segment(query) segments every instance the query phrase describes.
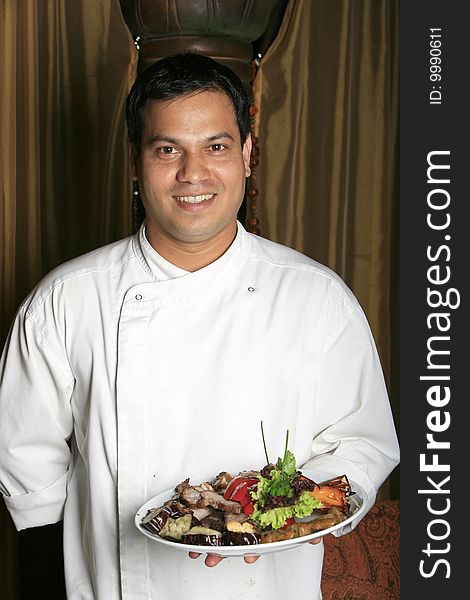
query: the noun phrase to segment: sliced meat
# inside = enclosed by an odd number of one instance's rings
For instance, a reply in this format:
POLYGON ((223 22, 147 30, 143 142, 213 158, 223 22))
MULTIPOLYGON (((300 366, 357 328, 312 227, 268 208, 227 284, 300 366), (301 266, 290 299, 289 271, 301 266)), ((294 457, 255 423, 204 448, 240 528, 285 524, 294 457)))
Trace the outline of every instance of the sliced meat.
POLYGON ((220 532, 224 532, 226 527, 225 525, 224 512, 215 509, 212 513, 203 518, 200 522, 201 526, 206 527, 210 529, 216 530, 220 532))
POLYGON ((258 529, 254 523, 249 520, 249 515, 242 513, 238 514, 226 513, 225 516, 225 522, 227 531, 238 533, 257 533, 258 529))
POLYGON ((208 506, 212 506, 212 507, 223 511, 227 511, 233 513, 241 513, 241 505, 237 502, 227 500, 221 495, 215 492, 211 491, 205 491, 201 493, 201 499, 199 503, 199 507, 208 506))
POLYGON ((205 506, 206 505, 201 503, 202 494, 192 486, 188 486, 181 489, 179 494, 179 498, 182 503, 191 508, 193 508, 205 506))
POLYGON ((199 484, 196 486, 193 488, 200 492, 205 491, 214 491, 214 489, 211 483, 207 482, 202 482, 204 483, 199 484))
POLYGON ((181 515, 186 514, 191 512, 191 509, 189 507, 182 503, 176 498, 172 498, 164 503, 163 507, 168 507, 173 515, 170 516, 174 516, 178 514, 181 515))
POLYGON ((256 478, 260 476, 260 471, 242 471, 240 472, 239 472, 238 476, 248 478, 256 478))
POLYGON ((190 487, 190 482, 189 484, 190 478, 187 478, 175 487, 175 492, 178 494, 180 494, 185 488, 190 487))
POLYGON ((203 508, 196 508, 192 510, 193 514, 194 517, 200 521, 212 513, 214 509, 210 507, 205 507, 203 508))
POLYGON ((227 523, 232 522, 243 523, 249 520, 249 515, 247 515, 243 513, 234 513, 226 512, 225 515, 225 522, 227 523))
POLYGON ((223 471, 216 476, 215 480, 212 485, 213 485, 214 490, 218 492, 223 493, 230 482, 233 479, 233 475, 229 472, 223 471))
POLYGON ((178 501, 191 509, 210 507, 225 511, 229 511, 233 513, 237 513, 241 512, 241 505, 237 502, 227 500, 220 494, 214 491, 211 485, 207 484, 211 489, 206 489, 206 484, 199 486, 191 486, 188 479, 187 479, 174 488, 178 495, 173 499, 178 501))

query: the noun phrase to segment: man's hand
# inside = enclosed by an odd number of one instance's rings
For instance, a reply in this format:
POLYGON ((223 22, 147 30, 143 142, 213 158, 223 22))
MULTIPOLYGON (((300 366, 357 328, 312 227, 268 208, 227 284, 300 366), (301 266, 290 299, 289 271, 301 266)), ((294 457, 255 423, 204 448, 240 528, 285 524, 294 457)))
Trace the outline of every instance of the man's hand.
MULTIPOLYGON (((207 567, 213 567, 219 564, 225 557, 215 554, 208 554, 205 559, 204 562, 207 567)), ((246 555, 243 557, 245 562, 249 564, 253 563, 258 560, 259 556, 254 554, 252 555, 246 555)), ((193 552, 189 552, 189 556, 194 559, 199 557, 200 553, 193 552)))
MULTIPOLYGON (((208 554, 205 559, 204 562, 207 567, 214 567, 218 565, 225 557, 215 554, 208 554)), ((247 564, 251 564, 257 561, 260 557, 260 555, 253 554, 249 554, 242 557, 247 564)), ((322 541, 323 537, 318 537, 309 542, 309 543, 314 545, 318 544, 322 541)), ((189 552, 189 557, 193 559, 198 558, 202 554, 194 552, 189 552)))
POLYGON ((314 545, 319 543, 322 542, 323 538, 324 537, 319 537, 317 538, 316 538, 310 541, 309 543, 314 545))

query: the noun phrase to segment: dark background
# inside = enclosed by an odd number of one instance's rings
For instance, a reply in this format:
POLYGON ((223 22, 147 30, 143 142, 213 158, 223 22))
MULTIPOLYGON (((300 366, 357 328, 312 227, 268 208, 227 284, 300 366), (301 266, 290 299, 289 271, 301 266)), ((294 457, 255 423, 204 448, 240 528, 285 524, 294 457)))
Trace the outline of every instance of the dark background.
MULTIPOLYGON (((401 67, 401 168, 401 411, 401 591, 403 599, 418 598, 435 599, 468 596, 465 574, 466 553, 465 496, 462 475, 466 470, 458 466, 468 450, 464 447, 468 391, 465 374, 468 370, 468 249, 467 190, 469 122, 468 105, 464 91, 468 68, 467 23, 463 10, 463 3, 451 2, 401 2, 401 67), (436 328, 429 330, 426 325, 426 316, 434 311, 450 313, 452 324, 449 332, 439 334, 451 336, 450 353, 441 364, 451 364, 450 377, 451 399, 445 409, 451 412, 451 427, 437 439, 451 442, 451 449, 438 451, 440 462, 450 462, 450 473, 419 473, 419 454, 426 452, 426 417, 432 408, 426 401, 426 391, 432 383, 419 381, 419 377, 426 374, 427 339, 436 334, 436 328), (461 305, 458 309, 428 308, 426 298, 427 270, 430 265, 426 257, 427 245, 434 248, 448 242, 452 254, 448 264, 451 269, 451 281, 440 288, 455 287, 461 292, 461 305), (441 232, 431 230, 426 224, 427 208, 427 195, 432 188, 445 188, 451 195, 450 211, 452 220, 449 229, 441 232), (437 483, 450 474, 451 510, 443 516, 429 514, 426 506, 427 496, 418 494, 418 489, 429 489, 427 474, 437 483), (442 157, 435 162, 451 165, 450 174, 451 185, 427 185, 427 153, 438 150, 450 150, 450 157, 442 157), (434 83, 429 80, 429 28, 442 28, 442 82, 434 83), (428 573, 433 562, 422 551, 429 541, 432 548, 443 548, 450 541, 450 551, 445 554, 434 554, 434 561, 443 558, 451 563, 451 576, 446 580, 444 567, 437 568, 435 575, 426 579, 419 575, 419 561, 425 559, 428 573), (451 523, 451 534, 446 540, 434 541, 427 534, 428 523, 440 517, 451 523), (443 94, 442 105, 428 105, 428 97, 433 85, 441 85, 443 94), (447 242, 443 239, 447 233, 452 238, 447 242)), ((433 505, 437 508, 445 506, 442 498, 435 495, 433 505)), ((439 535, 445 531, 436 526, 432 533, 439 535)))

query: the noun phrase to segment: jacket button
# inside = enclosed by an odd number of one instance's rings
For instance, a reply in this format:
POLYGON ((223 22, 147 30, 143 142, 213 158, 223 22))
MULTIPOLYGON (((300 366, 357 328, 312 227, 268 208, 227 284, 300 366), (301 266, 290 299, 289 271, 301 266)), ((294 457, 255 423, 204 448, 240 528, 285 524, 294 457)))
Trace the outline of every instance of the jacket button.
POLYGON ((135 297, 136 300, 140 300, 142 299, 142 295, 140 294, 136 294, 135 297))

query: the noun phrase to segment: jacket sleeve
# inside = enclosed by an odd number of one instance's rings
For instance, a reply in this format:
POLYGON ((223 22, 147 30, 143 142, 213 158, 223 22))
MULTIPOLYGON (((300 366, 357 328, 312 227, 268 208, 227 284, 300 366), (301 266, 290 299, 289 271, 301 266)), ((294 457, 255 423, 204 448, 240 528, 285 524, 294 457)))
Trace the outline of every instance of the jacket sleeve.
POLYGON ((73 429, 70 401, 74 380, 68 366, 48 342, 44 330, 24 308, 19 311, 11 330, 0 363, 0 490, 17 529, 39 526, 56 522, 62 518, 66 492, 67 473, 70 460, 70 451, 67 442, 73 429))
MULTIPOLYGON (((326 473, 331 477, 344 474, 363 488, 366 493, 366 513, 375 501, 377 490, 399 462, 399 447, 389 400, 380 362, 373 338, 365 316, 355 299, 344 296, 336 301, 326 338, 318 390, 315 418, 317 434, 312 445, 312 458, 303 467, 326 473)), ((339 536, 357 525, 358 520, 338 531, 339 536)))

